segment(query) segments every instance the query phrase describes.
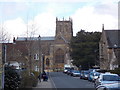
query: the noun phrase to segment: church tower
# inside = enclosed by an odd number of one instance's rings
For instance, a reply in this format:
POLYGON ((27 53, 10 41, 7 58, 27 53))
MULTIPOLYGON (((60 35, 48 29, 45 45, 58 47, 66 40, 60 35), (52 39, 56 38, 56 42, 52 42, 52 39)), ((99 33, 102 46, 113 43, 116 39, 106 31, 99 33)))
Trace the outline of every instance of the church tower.
POLYGON ((67 43, 69 43, 73 35, 72 21, 72 20, 70 17, 69 20, 64 20, 63 18, 62 22, 60 19, 59 21, 57 17, 56 19, 56 37, 55 35, 56 41, 60 43, 62 41, 58 41, 61 39, 65 41, 67 43))
POLYGON ((54 68, 57 69, 55 68, 59 69, 63 69, 64 68, 64 64, 70 64, 70 58, 71 60, 69 52, 70 51, 69 48, 70 50, 69 45, 70 41, 73 35, 72 20, 70 17, 69 20, 63 20, 65 19, 61 20, 58 20, 58 18, 56 18, 56 32, 54 44, 53 57, 54 68))

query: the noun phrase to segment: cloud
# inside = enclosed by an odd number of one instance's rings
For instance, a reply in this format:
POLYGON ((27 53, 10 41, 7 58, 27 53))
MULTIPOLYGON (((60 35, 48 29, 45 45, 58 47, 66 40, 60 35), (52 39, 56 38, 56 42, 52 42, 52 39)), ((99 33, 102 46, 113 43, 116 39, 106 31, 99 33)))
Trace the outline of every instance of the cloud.
POLYGON ((114 3, 111 3, 103 4, 102 3, 94 6, 95 10, 95 13, 100 14, 109 14, 115 17, 117 17, 118 13, 118 5, 114 3))
POLYGON ((6 27, 8 32, 12 35, 17 36, 21 36, 26 35, 27 31, 27 24, 28 26, 28 32, 31 32, 32 31, 32 25, 36 26, 33 28, 33 29, 37 29, 36 32, 37 35, 46 36, 54 36, 55 34, 55 23, 56 17, 50 13, 48 12, 44 13, 42 13, 36 16, 36 18, 35 16, 33 20, 29 20, 28 23, 28 24, 24 22, 25 21, 21 18, 17 18, 13 20, 9 20, 4 22, 4 23, 6 27))
MULTIPOLYGON (((102 10, 100 13, 99 11, 101 10, 99 10, 93 6, 86 6, 82 8, 80 8, 77 10, 76 11, 72 16, 73 20, 74 35, 81 29, 83 29, 89 31, 102 31, 102 24, 106 25, 105 26, 105 29, 117 29, 117 17, 116 17, 113 15, 109 13, 104 13, 104 10, 102 14, 102 10)), ((104 8, 105 12, 108 8, 104 8)), ((116 10, 116 8, 115 8, 111 10, 116 10)))
POLYGON ((36 23, 39 28, 39 32, 41 36, 51 36, 55 35, 55 22, 56 18, 52 13, 46 12, 41 14, 37 15, 34 19, 35 24, 36 23))
MULTIPOLYGON (((68 11, 72 8, 75 8, 73 7, 69 7, 69 6, 67 3, 68 7, 64 5, 67 5, 65 4, 60 4, 64 6, 58 8, 57 5, 58 4, 51 4, 51 2, 48 6, 44 6, 46 7, 41 9, 45 9, 41 12, 38 13, 40 14, 35 15, 32 19, 28 21, 28 22, 30 26, 33 22, 35 24, 38 29, 37 34, 43 36, 53 36, 55 35, 56 23, 55 21, 58 14, 58 18, 61 17, 66 17, 64 18, 71 16, 73 20, 73 29, 74 35, 81 29, 83 29, 89 31, 101 31, 102 25, 103 24, 105 24, 105 29, 116 29, 118 25, 117 24, 117 4, 109 4, 105 3, 95 4, 88 4, 82 7, 76 8, 78 9, 72 9, 75 11, 71 13, 73 14, 68 14, 67 9, 68 11), (64 7, 66 8, 61 8, 64 7)), ((26 25, 25 20, 24 20, 20 17, 13 20, 9 20, 5 21, 6 26, 11 34, 16 36, 23 35, 27 29, 26 30, 26 25)), ((89 0, 92 1, 94 0, 89 0)), ((73 1, 75 0, 71 0, 73 1)))
POLYGON ((104 1, 100 0, 0 0, 2 2, 60 2, 58 3, 63 2, 61 3, 66 2, 99 2, 97 1, 102 2, 111 2, 120 1, 118 0, 102 0, 104 1))
POLYGON ((27 30, 26 29, 26 25, 23 19, 19 18, 15 18, 17 19, 5 21, 4 24, 7 30, 10 34, 14 36, 18 36, 23 33, 23 31, 27 30))

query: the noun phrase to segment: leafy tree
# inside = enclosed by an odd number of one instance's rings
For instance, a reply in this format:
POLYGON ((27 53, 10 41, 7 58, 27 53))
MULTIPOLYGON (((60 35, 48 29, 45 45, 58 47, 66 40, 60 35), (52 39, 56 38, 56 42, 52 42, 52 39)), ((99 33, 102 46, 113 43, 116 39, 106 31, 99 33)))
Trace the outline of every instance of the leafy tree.
POLYGON ((90 68, 95 65, 98 64, 97 59, 98 61, 99 49, 99 42, 101 34, 101 32, 86 32, 83 30, 82 30, 78 32, 77 35, 72 38, 70 45, 72 49, 71 52, 71 56, 73 60, 73 61, 72 63, 78 67, 80 66, 84 69, 86 69, 90 68))

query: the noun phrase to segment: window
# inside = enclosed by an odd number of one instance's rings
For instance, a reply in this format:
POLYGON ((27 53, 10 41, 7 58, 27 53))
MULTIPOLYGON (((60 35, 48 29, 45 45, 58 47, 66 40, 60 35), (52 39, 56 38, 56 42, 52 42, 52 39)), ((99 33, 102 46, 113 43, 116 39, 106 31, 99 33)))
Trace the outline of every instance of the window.
POLYGON ((103 77, 103 81, 120 81, 120 77, 115 75, 104 75, 103 77))
POLYGON ((34 56, 34 60, 39 60, 39 54, 35 54, 34 56))
POLYGON ((46 60, 46 65, 49 66, 50 64, 48 57, 46 60))
POLYGON ((64 63, 64 51, 62 49, 58 49, 55 54, 55 63, 64 63))
POLYGON ((35 71, 39 71, 39 67, 37 66, 35 66, 34 69, 35 71))

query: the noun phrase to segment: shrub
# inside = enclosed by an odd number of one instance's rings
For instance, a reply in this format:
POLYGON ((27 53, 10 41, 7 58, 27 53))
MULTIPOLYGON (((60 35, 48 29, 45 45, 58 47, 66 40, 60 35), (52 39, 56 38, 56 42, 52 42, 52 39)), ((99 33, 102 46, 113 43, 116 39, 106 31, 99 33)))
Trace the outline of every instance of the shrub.
POLYGON ((36 71, 32 71, 32 72, 35 76, 37 79, 40 73, 36 71))
POLYGON ((26 69, 25 71, 22 71, 22 76, 21 74, 22 78, 21 83, 21 88, 31 88, 36 86, 38 82, 38 77, 37 79, 38 75, 37 77, 37 72, 34 72, 30 74, 29 73, 26 69), (35 73, 35 74, 34 75, 34 73, 35 73))
POLYGON ((4 83, 5 87, 4 85, 5 90, 13 90, 14 89, 15 90, 19 88, 20 86, 20 76, 16 70, 11 68, 12 67, 5 67, 5 85, 4 83))

